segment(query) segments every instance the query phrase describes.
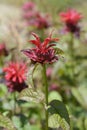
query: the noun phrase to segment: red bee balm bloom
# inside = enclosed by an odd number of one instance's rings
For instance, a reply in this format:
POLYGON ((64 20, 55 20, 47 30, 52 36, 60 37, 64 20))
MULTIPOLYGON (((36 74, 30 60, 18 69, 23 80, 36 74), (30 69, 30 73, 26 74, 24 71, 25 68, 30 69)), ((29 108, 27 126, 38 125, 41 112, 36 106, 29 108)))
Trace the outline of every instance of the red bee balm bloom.
POLYGON ((35 25, 38 29, 47 28, 50 26, 50 25, 47 19, 50 17, 47 15, 43 16, 39 13, 37 13, 35 19, 34 18, 35 23, 34 21, 34 27, 35 25))
POLYGON ((56 56, 55 51, 55 49, 51 47, 55 46, 55 44, 48 44, 53 41, 55 42, 59 40, 56 38, 51 38, 52 34, 52 32, 49 36, 49 37, 44 40, 45 41, 41 43, 40 38, 34 33, 31 34, 37 39, 33 40, 30 40, 30 42, 36 45, 36 47, 32 49, 22 50, 24 54, 30 58, 34 63, 38 62, 42 64, 45 63, 52 63, 58 60, 58 56, 56 56))
POLYGON ((73 33, 78 32, 80 30, 78 26, 78 22, 82 19, 82 15, 76 11, 74 10, 67 10, 69 11, 60 13, 61 19, 66 25, 67 29, 67 30, 73 33))
POLYGON ((17 91, 19 92, 23 89, 27 87, 27 85, 25 83, 25 79, 26 79, 25 75, 26 69, 26 65, 22 63, 10 63, 7 68, 6 66, 3 70, 6 74, 5 73, 6 84, 10 92, 17 91))

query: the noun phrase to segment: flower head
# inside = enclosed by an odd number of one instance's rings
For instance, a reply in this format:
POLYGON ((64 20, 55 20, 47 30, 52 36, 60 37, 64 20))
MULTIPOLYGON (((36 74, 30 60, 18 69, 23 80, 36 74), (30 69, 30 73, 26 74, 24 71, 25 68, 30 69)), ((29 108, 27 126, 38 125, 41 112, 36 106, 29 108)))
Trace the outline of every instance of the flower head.
POLYGON ((24 14, 22 14, 24 19, 25 19, 27 24, 29 25, 29 21, 33 19, 36 15, 37 12, 35 3, 31 2, 27 2, 23 5, 22 9, 22 13, 24 14))
POLYGON ((73 33, 79 32, 80 30, 79 25, 78 27, 78 22, 82 19, 82 15, 76 11, 72 9, 70 10, 69 10, 66 12, 64 12, 60 13, 61 20, 66 24, 66 30, 69 31, 73 33))
POLYGON ((35 40, 30 40, 30 42, 36 46, 36 47, 32 49, 22 50, 24 54, 30 58, 34 63, 38 62, 42 64, 45 63, 52 63, 58 60, 58 56, 56 56, 55 51, 53 47, 54 46, 56 45, 51 43, 51 42, 55 42, 59 40, 56 38, 50 38, 52 37, 52 33, 50 34, 48 38, 47 38, 42 42, 41 43, 39 36, 34 33, 31 34, 35 37, 35 40))
POLYGON ((6 84, 8 88, 8 90, 12 92, 13 91, 18 91, 19 92, 26 87, 28 86, 25 84, 25 82, 26 76, 25 78, 26 69, 27 69, 25 64, 21 63, 17 63, 11 62, 12 63, 8 63, 10 64, 2 70, 6 73, 5 74, 6 84))
POLYGON ((63 22, 69 23, 76 24, 82 19, 82 15, 76 11, 74 10, 67 10, 69 11, 60 13, 61 18, 63 22))
POLYGON ((48 20, 48 16, 47 15, 43 16, 39 13, 37 13, 35 19, 35 24, 34 24, 38 29, 47 28, 51 25, 49 24, 47 18, 48 20))
POLYGON ((35 3, 34 3, 30 1, 31 2, 26 2, 23 6, 22 8, 24 11, 33 10, 35 6, 35 3))
POLYGON ((39 29, 46 28, 48 28, 50 25, 48 21, 49 16, 48 15, 44 15, 37 10, 35 3, 31 2, 28 2, 24 4, 22 8, 23 12, 22 10, 23 14, 23 17, 25 21, 27 26, 32 26, 39 29))

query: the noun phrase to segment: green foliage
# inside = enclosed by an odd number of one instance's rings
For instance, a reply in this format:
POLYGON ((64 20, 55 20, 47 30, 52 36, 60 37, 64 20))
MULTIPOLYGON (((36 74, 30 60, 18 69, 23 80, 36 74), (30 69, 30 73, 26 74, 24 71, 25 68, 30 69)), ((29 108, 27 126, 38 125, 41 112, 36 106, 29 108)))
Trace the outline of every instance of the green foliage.
POLYGON ((84 121, 85 129, 87 128, 87 119, 86 117, 84 121))
POLYGON ((36 92, 33 88, 28 88, 24 89, 21 93, 20 92, 19 99, 22 100, 30 102, 34 102, 37 103, 44 102, 44 95, 41 91, 37 90, 36 92))
POLYGON ((35 70, 38 65, 39 64, 34 64, 36 65, 32 65, 28 73, 27 74, 27 84, 32 85, 30 86, 34 86, 33 81, 33 75, 35 70))
POLYGON ((7 117, 6 117, 1 114, 0 115, 0 126, 8 129, 9 130, 16 130, 11 120, 7 117))
POLYGON ((55 100, 59 100, 62 101, 62 97, 61 96, 58 92, 54 91, 53 91, 49 93, 48 100, 50 102, 55 99, 55 100))
POLYGON ((57 48, 53 48, 55 49, 55 54, 62 55, 64 54, 63 50, 59 48, 55 47, 57 48))
POLYGON ((2 98, 7 92, 7 88, 4 84, 0 84, 0 98, 2 98))
POLYGON ((87 109, 87 87, 83 86, 85 87, 82 86, 77 88, 72 88, 71 91, 72 89, 72 93, 73 95, 80 104, 86 109, 87 109))
POLYGON ((51 101, 49 105, 50 105, 48 109, 49 115, 49 120, 48 118, 49 126, 49 127, 54 128, 59 128, 60 127, 64 130, 69 130, 70 128, 69 123, 70 125, 70 121, 69 116, 67 110, 65 106, 62 102, 57 100, 52 100, 54 101, 51 101))
POLYGON ((17 115, 12 117, 12 122, 13 120, 14 124, 17 129, 18 130, 29 130, 27 129, 31 130, 39 130, 39 126, 35 125, 30 125, 28 118, 21 114, 22 115, 17 115), (35 129, 35 128, 36 128, 37 129, 35 129))

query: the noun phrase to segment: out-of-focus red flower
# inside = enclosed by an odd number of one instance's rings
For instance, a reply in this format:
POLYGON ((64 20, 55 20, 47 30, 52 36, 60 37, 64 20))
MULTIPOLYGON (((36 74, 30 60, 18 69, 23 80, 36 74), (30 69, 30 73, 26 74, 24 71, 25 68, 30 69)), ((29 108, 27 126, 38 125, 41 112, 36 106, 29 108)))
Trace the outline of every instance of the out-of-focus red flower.
POLYGON ((69 11, 65 12, 60 13, 60 14, 62 21, 68 23, 66 22, 70 23, 75 24, 81 20, 82 19, 82 15, 76 11, 72 9, 73 10, 67 10, 69 11))
POLYGON ((22 63, 18 63, 10 62, 12 63, 8 63, 10 64, 2 70, 5 72, 5 76, 6 84, 7 86, 9 91, 11 92, 18 91, 19 92, 23 89, 27 87, 27 85, 25 83, 25 78, 26 80, 25 74, 27 69, 26 64, 22 63))
POLYGON ((50 20, 48 15, 41 15, 43 14, 39 12, 36 8, 36 7, 35 3, 31 2, 28 2, 24 4, 22 8, 23 11, 21 12, 24 14, 22 14, 27 26, 32 26, 39 29, 46 28, 48 28, 50 25, 50 21, 49 23, 50 20))
POLYGON ((36 7, 35 3, 31 2, 28 2, 24 4, 22 8, 23 18, 28 21, 29 20, 33 17, 35 17, 37 13, 36 7))
POLYGON ((49 16, 47 15, 44 16, 39 13, 37 13, 35 19, 34 18, 35 21, 34 26, 38 28, 38 29, 47 28, 51 25, 49 24, 48 20, 49 16))
POLYGON ((5 56, 9 55, 8 54, 8 52, 4 43, 1 43, 0 46, 0 56, 4 55, 5 56))
POLYGON ((30 1, 31 2, 26 2, 23 6, 22 8, 24 11, 33 10, 35 6, 35 3, 34 3, 30 1))
POLYGON ((23 16, 26 21, 26 25, 28 26, 32 26, 38 29, 48 28, 50 26, 50 22, 48 22, 49 16, 47 15, 43 15, 37 12, 31 11, 29 12, 24 14, 24 16, 23 16))
POLYGON ((52 33, 50 34, 48 38, 47 38, 42 42, 41 43, 39 36, 34 33, 31 34, 35 37, 35 40, 30 40, 31 43, 35 45, 36 45, 36 47, 32 49, 30 49, 22 50, 24 54, 30 58, 34 63, 38 62, 42 64, 45 63, 52 63, 58 60, 58 56, 56 56, 55 51, 53 47, 54 46, 56 45, 51 43, 51 42, 55 42, 58 41, 58 38, 50 38, 52 37, 52 33))
POLYGON ((66 30, 71 32, 74 33, 81 31, 80 30, 79 25, 78 27, 78 23, 82 18, 83 16, 75 10, 71 9, 66 12, 64 12, 60 13, 61 20, 66 24, 66 30))
POLYGON ((35 3, 32 2, 29 2, 25 3, 22 7, 22 11, 23 15, 22 13, 24 19, 26 20, 27 25, 29 25, 29 21, 31 20, 36 16, 37 12, 35 3))

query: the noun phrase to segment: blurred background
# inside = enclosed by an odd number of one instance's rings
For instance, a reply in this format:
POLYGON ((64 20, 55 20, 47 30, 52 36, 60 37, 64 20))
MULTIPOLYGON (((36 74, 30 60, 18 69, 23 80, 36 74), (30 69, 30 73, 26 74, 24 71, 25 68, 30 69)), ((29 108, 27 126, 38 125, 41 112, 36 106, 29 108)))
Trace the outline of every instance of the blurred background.
MULTIPOLYGON (((26 2, 30 2, 30 0, 0 0, 0 112, 12 119, 13 123, 18 130, 44 130, 44 112, 41 105, 33 104, 35 103, 20 102, 16 100, 16 108, 14 113, 14 101, 15 103, 14 93, 8 93, 8 85, 5 84, 5 74, 2 69, 10 62, 23 62, 28 64, 27 67, 29 71, 30 69, 31 63, 21 52, 22 49, 26 48, 31 48, 33 45, 27 42, 32 38, 31 32, 37 33, 40 37, 42 41, 48 36, 52 29, 56 29, 55 30, 52 37, 57 37, 60 39, 57 45, 60 48, 65 52, 59 57, 59 61, 51 65, 47 65, 47 73, 49 84, 49 102, 53 99, 57 99, 63 101, 66 106, 69 113, 71 129, 69 130, 87 130, 87 0, 31 0, 34 4, 33 11, 30 12, 29 16, 27 16, 24 9, 24 5, 26 2), (63 27, 64 29, 64 23, 60 19, 60 12, 66 12, 67 9, 74 9, 78 12, 82 14, 83 18, 80 22, 80 27, 81 29, 79 37, 73 35, 73 41, 71 34, 64 32, 63 27), (43 18, 42 23, 38 24, 33 21, 30 15, 35 11, 38 12, 38 18, 43 18), (72 42, 73 46, 71 49, 71 43, 72 42), (5 45, 3 50, 2 44, 5 45)), ((38 66, 35 71, 34 76, 35 87, 40 90, 45 91, 42 85, 41 66, 38 66)), ((16 99, 19 94, 20 93, 16 92, 16 99)), ((63 130, 61 128, 55 130, 63 130)), ((27 80, 26 83, 28 85, 27 80)))

